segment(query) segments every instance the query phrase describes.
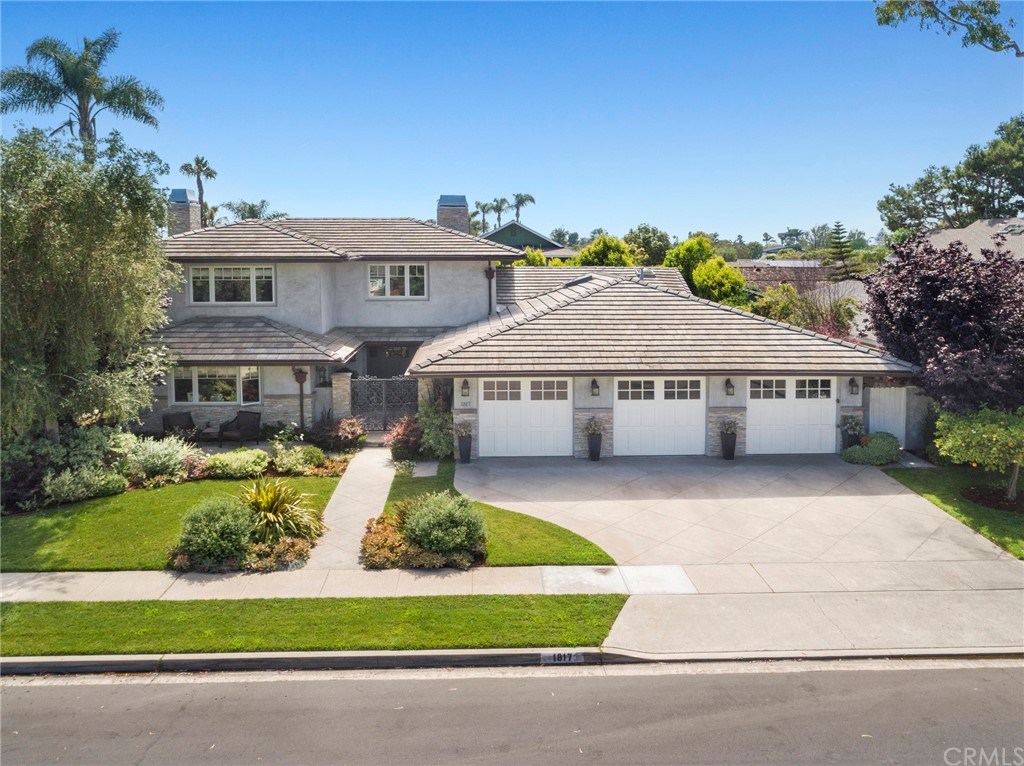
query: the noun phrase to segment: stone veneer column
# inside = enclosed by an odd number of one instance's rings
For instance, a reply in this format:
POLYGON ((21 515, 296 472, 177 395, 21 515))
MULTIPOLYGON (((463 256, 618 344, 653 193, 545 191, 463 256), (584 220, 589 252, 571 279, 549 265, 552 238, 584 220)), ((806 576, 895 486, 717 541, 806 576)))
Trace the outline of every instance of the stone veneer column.
POLYGON ((332 403, 333 417, 336 419, 348 418, 352 416, 351 393, 351 384, 352 372, 338 372, 331 375, 332 395, 332 403))
POLYGON ((613 432, 613 408, 575 408, 574 415, 573 453, 575 458, 589 458, 588 436, 584 429, 591 417, 596 417, 604 426, 601 448, 601 457, 610 457, 614 455, 613 432))
POLYGON ((737 425, 736 434, 737 434, 735 455, 741 456, 746 454, 746 407, 708 407, 707 424, 708 431, 707 436, 706 455, 720 457, 722 453, 721 436, 720 426, 722 421, 727 418, 735 419, 737 425))

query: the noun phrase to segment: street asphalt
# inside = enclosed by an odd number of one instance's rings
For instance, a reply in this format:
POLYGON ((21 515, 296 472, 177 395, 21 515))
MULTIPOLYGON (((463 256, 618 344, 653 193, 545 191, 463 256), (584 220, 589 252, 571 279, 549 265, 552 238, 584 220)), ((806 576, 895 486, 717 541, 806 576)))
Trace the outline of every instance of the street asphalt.
POLYGON ((97 764, 339 764, 575 764, 687 763, 760 764, 943 764, 955 766, 978 762, 980 751, 999 766, 1024 763, 1024 665, 1008 661, 795 663, 559 669, 350 673, 300 673, 4 679, 1 757, 5 765, 48 763, 97 764))

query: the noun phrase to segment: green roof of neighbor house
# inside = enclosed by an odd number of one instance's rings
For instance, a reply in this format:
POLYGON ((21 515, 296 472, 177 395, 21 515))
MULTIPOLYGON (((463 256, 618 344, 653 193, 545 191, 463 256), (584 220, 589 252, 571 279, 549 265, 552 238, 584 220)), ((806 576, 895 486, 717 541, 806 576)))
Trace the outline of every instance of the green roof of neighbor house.
POLYGON ((526 226, 519 222, 512 221, 482 234, 481 238, 497 243, 516 248, 521 250, 530 247, 546 251, 564 249, 561 244, 526 226))

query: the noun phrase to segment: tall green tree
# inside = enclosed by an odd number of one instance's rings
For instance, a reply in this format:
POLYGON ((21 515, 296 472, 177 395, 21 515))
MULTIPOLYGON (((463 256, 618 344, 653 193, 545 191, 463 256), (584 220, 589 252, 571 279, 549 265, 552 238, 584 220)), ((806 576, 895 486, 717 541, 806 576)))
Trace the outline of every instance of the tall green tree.
POLYGON ((501 226, 502 215, 510 210, 511 206, 507 198, 500 197, 494 199, 491 204, 491 211, 495 213, 497 220, 497 227, 501 226))
POLYGON ((220 205, 229 211, 239 220, 257 219, 264 220, 287 217, 288 213, 279 211, 273 211, 269 209, 269 204, 267 200, 263 199, 258 202, 251 202, 243 200, 225 202, 220 205))
POLYGON ((163 254, 158 232, 165 222, 166 204, 157 180, 169 170, 155 155, 127 149, 116 132, 98 144, 94 163, 84 160, 72 144, 33 129, 2 141, 2 265, 4 299, 0 307, 0 327, 4 340, 0 386, 0 412, 4 436, 45 430, 56 436, 60 424, 79 420, 84 415, 121 423, 135 419, 140 409, 152 405, 152 385, 165 363, 161 353, 147 344, 152 332, 166 322, 164 302, 167 291, 179 283, 178 271, 163 254))
POLYGON ((646 265, 660 265, 664 261, 666 254, 672 245, 671 239, 668 233, 647 223, 643 223, 632 229, 623 237, 624 241, 635 247, 646 265))
POLYGON ((480 217, 480 233, 487 233, 489 230, 489 226, 487 222, 487 215, 494 211, 491 204, 486 202, 476 201, 475 203, 475 207, 480 217))
POLYGON ((69 116, 53 133, 67 129, 73 134, 77 131, 86 161, 93 162, 96 155, 97 117, 104 112, 155 127, 159 124, 153 112, 163 107, 163 99, 157 91, 142 84, 135 76, 107 76, 103 71, 109 57, 119 44, 120 33, 111 27, 95 39, 84 38, 81 49, 74 50, 66 43, 53 37, 43 37, 32 43, 26 50, 26 66, 5 68, 0 75, 0 112, 28 111, 47 114, 61 108, 68 110, 69 116))
POLYGON ((962 47, 979 46, 993 52, 1012 52, 1017 58, 1024 57, 1024 51, 1019 43, 1014 40, 1010 32, 1016 25, 1014 18, 1002 18, 999 0, 881 0, 875 0, 876 22, 881 26, 895 27, 905 22, 916 21, 922 30, 935 28, 951 37, 956 34, 961 35, 962 47))
POLYGON ((207 210, 204 200, 204 192, 203 179, 211 180, 217 178, 217 171, 210 166, 204 156, 196 155, 193 161, 184 163, 180 166, 179 170, 182 174, 196 178, 198 194, 198 200, 200 208, 201 227, 204 228, 208 225, 207 210))
POLYGON ((573 260, 574 265, 587 266, 636 266, 635 257, 629 245, 620 239, 603 233, 592 242, 580 250, 573 260))
POLYGON ((697 265, 693 272, 693 291, 696 295, 718 303, 742 307, 746 307, 748 292, 745 279, 739 269, 727 265, 721 256, 716 256, 697 265))
POLYGON ((835 279, 840 281, 852 278, 858 271, 856 257, 847 232, 842 223, 837 220, 830 231, 827 261, 835 267, 836 271, 835 279))
POLYGON ((516 223, 520 221, 520 214, 523 207, 531 204, 535 204, 536 200, 531 194, 517 193, 513 195, 511 206, 514 211, 516 223))
POLYGON ((220 207, 216 205, 208 205, 208 204, 203 207, 206 224, 206 226, 216 226, 227 222, 226 218, 219 216, 220 207))
POLYGON ((695 291, 693 276, 694 270, 701 264, 717 256, 718 252, 710 238, 705 235, 698 235, 690 238, 669 251, 664 258, 663 265, 669 267, 677 268, 680 272, 692 291, 695 291))
POLYGON ((783 246, 790 247, 798 247, 807 233, 803 230, 789 226, 787 230, 778 234, 779 241, 783 246))
POLYGON ((557 227, 551 231, 550 236, 551 239, 564 247, 568 245, 569 231, 563 227, 557 227))

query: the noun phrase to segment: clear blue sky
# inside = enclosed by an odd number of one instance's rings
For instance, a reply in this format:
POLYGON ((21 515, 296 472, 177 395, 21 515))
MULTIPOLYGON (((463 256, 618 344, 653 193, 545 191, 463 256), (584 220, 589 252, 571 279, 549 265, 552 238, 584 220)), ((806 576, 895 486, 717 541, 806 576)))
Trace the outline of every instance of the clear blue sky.
MULTIPOLYGON (((135 74, 167 99, 159 130, 101 118, 100 132, 117 126, 135 146, 154 149, 174 168, 199 152, 220 172, 207 189, 209 201, 267 198, 273 207, 297 215, 433 217, 438 194, 466 194, 471 202, 528 191, 538 199, 523 215, 523 222, 546 233, 559 224, 583 233, 600 226, 618 234, 647 221, 680 236, 697 229, 748 237, 839 219, 872 235, 881 227, 875 205, 890 183, 912 181, 929 164, 955 163, 969 144, 989 140, 997 124, 1024 109, 1024 63, 915 28, 879 28, 868 2, 589 4, 24 3, 2 3, 2 64, 21 64, 27 43, 45 34, 76 42, 113 25, 124 35, 108 71, 135 74)), ((56 125, 62 115, 6 117, 3 131, 9 135, 17 118, 31 125, 56 125)), ((187 180, 174 171, 165 180, 169 187, 184 186, 187 180)), ((1024 2, 1003 3, 1021 21, 1024 2)))

